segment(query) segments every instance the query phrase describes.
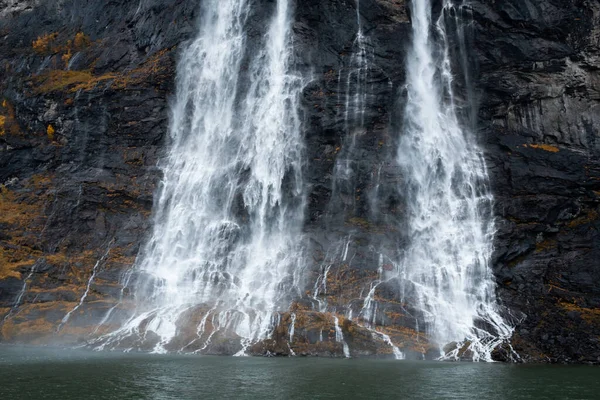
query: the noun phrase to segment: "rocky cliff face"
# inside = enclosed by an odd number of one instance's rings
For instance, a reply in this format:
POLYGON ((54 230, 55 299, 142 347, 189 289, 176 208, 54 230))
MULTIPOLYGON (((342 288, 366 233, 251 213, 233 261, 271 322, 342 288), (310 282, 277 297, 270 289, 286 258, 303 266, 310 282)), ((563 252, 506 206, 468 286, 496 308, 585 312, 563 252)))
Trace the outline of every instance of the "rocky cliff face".
MULTIPOLYGON (((161 174, 157 164, 166 146, 169 108, 179 50, 195 32, 199 1, 115 1, 101 5, 93 1, 0 1, 0 62, 4 72, 0 87, 0 322, 1 341, 36 343, 78 343, 114 327, 109 325, 96 326, 119 299, 129 297, 120 280, 133 261, 148 231, 154 191, 161 174)), ((600 4, 590 0, 497 0, 472 2, 470 51, 471 82, 460 82, 462 92, 477 95, 478 108, 469 111, 486 154, 496 200, 498 230, 494 265, 499 295, 518 327, 512 344, 524 359, 544 361, 600 362, 600 148, 599 129, 600 71, 600 4)), ((317 294, 334 310, 360 301, 383 265, 372 249, 382 247, 402 249, 404 217, 402 194, 397 191, 403 176, 394 163, 403 105, 404 59, 410 31, 409 10, 404 0, 362 0, 361 13, 369 53, 368 86, 364 122, 359 129, 347 129, 346 99, 357 30, 355 2, 344 0, 307 0, 296 2, 295 44, 296 64, 301 73, 312 77, 303 94, 306 143, 308 205, 305 230, 310 239, 312 260, 306 288, 313 296, 325 265, 330 266, 326 279, 327 291, 317 294), (338 173, 341 160, 352 167, 349 177, 338 173)), ((380 285, 374 298, 380 305, 379 328, 408 352, 429 353, 428 345, 408 305, 399 303, 393 286, 380 285)), ((333 314, 312 312, 309 295, 296 303, 295 353, 340 354, 342 350, 333 333, 333 314)), ((339 316, 342 329, 354 355, 387 353, 390 349, 354 323, 339 316)), ((290 352, 283 342, 289 335, 290 313, 285 313, 272 342, 258 344, 254 351, 290 352)), ((266 17, 257 11, 249 25, 258 24, 266 17)), ((272 2, 263 0, 256 10, 269 10, 272 2)), ((212 352, 230 352, 225 343, 212 352)))
POLYGON ((473 7, 476 26, 475 45, 481 96, 479 121, 486 148, 496 196, 496 212, 500 221, 495 258, 495 267, 501 296, 510 308, 527 314, 519 325, 515 341, 537 357, 554 361, 581 361, 598 362, 600 321, 600 287, 600 219, 599 215, 600 153, 599 133, 600 3, 592 1, 528 1, 497 1, 487 5, 479 1, 473 7))

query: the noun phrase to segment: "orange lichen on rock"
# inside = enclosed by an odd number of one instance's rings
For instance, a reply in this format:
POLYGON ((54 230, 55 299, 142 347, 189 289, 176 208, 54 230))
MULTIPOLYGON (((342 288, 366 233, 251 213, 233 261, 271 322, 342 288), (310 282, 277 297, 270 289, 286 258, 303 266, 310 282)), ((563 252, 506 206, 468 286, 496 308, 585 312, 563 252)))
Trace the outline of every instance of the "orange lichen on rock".
POLYGON ((584 225, 592 222, 597 221, 600 219, 600 214, 595 210, 590 210, 589 212, 584 215, 573 220, 568 223, 568 227, 570 228, 574 228, 578 226, 584 225))
POLYGON ((548 250, 555 249, 557 246, 557 241, 553 239, 547 239, 535 244, 537 245, 536 246, 535 253, 540 253, 548 250))
POLYGON ((132 70, 119 75, 115 80, 112 87, 115 89, 123 89, 128 86, 141 84, 148 81, 148 78, 152 77, 153 84, 159 83, 165 74, 169 73, 169 63, 165 62, 164 58, 166 58, 171 49, 163 49, 153 55, 138 68, 132 70))
POLYGON ((382 326, 375 328, 379 331, 387 334, 400 349, 407 349, 424 354, 434 348, 434 346, 429 340, 428 336, 422 332, 419 332, 410 328, 402 326, 382 326))
POLYGON ((21 274, 18 270, 31 267, 35 261, 34 259, 27 260, 23 260, 24 258, 33 257, 32 253, 27 251, 27 249, 23 249, 22 251, 12 251, 0 246, 0 280, 10 278, 21 279, 21 274))
POLYGON ((65 52, 61 57, 61 59, 64 63, 64 67, 67 68, 68 68, 70 60, 71 60, 72 56, 72 52, 70 47, 68 47, 65 52))
POLYGON ((131 266, 135 262, 136 256, 132 255, 126 256, 125 253, 128 250, 125 248, 112 248, 107 257, 107 267, 116 266, 120 267, 127 266, 131 266))
POLYGON ((27 182, 28 186, 30 186, 36 189, 44 189, 50 187, 54 178, 55 177, 51 174, 44 173, 40 174, 32 175, 27 182))
POLYGON ((72 42, 72 45, 75 50, 79 51, 84 49, 90 46, 91 42, 90 38, 82 32, 78 32, 75 36, 72 42))
POLYGON ((588 308, 582 307, 576 304, 562 301, 560 301, 559 306, 564 310, 568 312, 574 311, 578 313, 584 321, 591 325, 600 327, 600 308, 588 308))
POLYGON ((55 335, 60 320, 50 321, 42 316, 48 314, 52 311, 59 311, 64 314, 78 303, 64 302, 58 302, 53 302, 29 304, 25 304, 19 307, 19 313, 15 314, 5 321, 0 331, 0 335, 4 341, 17 342, 23 342, 33 344, 38 344, 43 343, 45 338, 55 335))
POLYGON ((5 187, 0 187, 0 224, 4 224, 11 225, 12 231, 17 230, 23 230, 27 228, 32 218, 38 215, 38 211, 37 206, 21 201, 14 192, 5 187))
POLYGON ((560 149, 556 146, 545 144, 524 144, 523 147, 543 150, 549 152, 556 153, 560 151, 560 149))
MULTIPOLYGON (((133 86, 150 82, 153 84, 160 83, 166 76, 169 71, 169 63, 163 62, 170 49, 164 49, 151 57, 138 68, 120 73, 108 72, 101 75, 94 75, 91 70, 72 71, 58 70, 47 71, 33 78, 33 82, 36 86, 34 90, 40 94, 62 91, 70 92, 87 91, 94 89, 101 84, 105 84, 107 88, 111 88, 115 90, 125 89, 129 86, 133 86)), ((68 58, 62 60, 68 62, 68 58)))
POLYGON ((50 123, 47 128, 47 135, 50 140, 54 140, 55 129, 54 128, 50 123))
POLYGON ((36 40, 32 42, 32 46, 35 52, 39 54, 46 54, 55 50, 53 45, 59 33, 49 33, 51 34, 46 34, 39 36, 36 40))
POLYGON ((71 71, 55 70, 39 75, 33 79, 37 86, 35 90, 39 93, 48 93, 58 91, 66 90, 76 85, 79 85, 83 83, 87 83, 94 79, 93 75, 88 71, 71 71))
POLYGON ((92 269, 97 260, 96 253, 90 250, 84 251, 79 253, 67 254, 64 249, 52 254, 44 254, 45 259, 48 264, 61 268, 66 272, 67 279, 64 281, 66 282, 78 285, 82 288, 89 278, 92 269), (83 265, 87 267, 80 267, 83 265))
POLYGON ((0 137, 8 133, 12 135, 18 135, 20 132, 20 127, 16 119, 15 111, 13 106, 5 99, 2 103, 0 109, 0 137))
MULTIPOLYGON (((41 213, 42 207, 40 203, 44 201, 44 197, 39 195, 30 196, 17 193, 0 185, 0 225, 7 236, 0 244, 0 279, 5 279, 10 277, 21 279, 23 271, 28 269, 42 253, 36 247, 39 232, 42 228, 44 219, 41 213)), ((37 189, 42 190, 50 183, 43 183, 42 177, 37 177, 38 182, 37 189)))
POLYGON ((58 40, 58 33, 54 32, 55 33, 45 34, 40 36, 34 41, 32 43, 33 50, 40 55, 47 55, 56 54, 61 52, 65 53, 60 57, 64 63, 66 68, 72 56, 73 52, 81 51, 90 46, 91 42, 90 38, 82 32, 78 32, 72 40, 58 40))

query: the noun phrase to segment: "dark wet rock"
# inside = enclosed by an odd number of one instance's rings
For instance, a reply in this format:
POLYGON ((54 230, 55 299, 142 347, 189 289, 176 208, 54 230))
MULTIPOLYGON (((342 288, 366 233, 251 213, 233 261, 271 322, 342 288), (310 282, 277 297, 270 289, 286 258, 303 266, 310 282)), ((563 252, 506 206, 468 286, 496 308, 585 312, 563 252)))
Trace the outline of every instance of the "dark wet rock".
POLYGON ((515 349, 535 358, 564 362, 596 359, 600 350, 592 332, 598 327, 598 303, 600 295, 600 221, 598 192, 600 188, 599 104, 600 60, 597 55, 600 20, 600 6, 597 2, 577 1, 527 1, 497 1, 493 5, 480 2, 473 3, 475 27, 475 55, 479 70, 478 89, 482 92, 479 116, 480 135, 484 140, 496 201, 496 213, 499 217, 495 269, 501 298, 509 308, 523 312, 527 316, 518 324, 515 349), (588 320, 577 320, 576 311, 586 315, 588 320))

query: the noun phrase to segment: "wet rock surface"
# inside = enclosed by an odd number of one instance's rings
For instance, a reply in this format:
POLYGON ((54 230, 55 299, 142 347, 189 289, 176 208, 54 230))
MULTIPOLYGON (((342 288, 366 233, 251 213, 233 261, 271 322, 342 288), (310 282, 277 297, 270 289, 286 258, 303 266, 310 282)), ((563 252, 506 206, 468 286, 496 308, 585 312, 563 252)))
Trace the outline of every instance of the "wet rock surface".
POLYGON ((527 316, 514 315, 520 322, 513 345, 533 358, 559 362, 598 362, 600 351, 597 333, 599 328, 600 280, 600 204, 599 87, 600 4, 592 1, 497 1, 492 6, 479 2, 473 6, 475 29, 475 55, 479 69, 478 89, 481 93, 479 116, 480 133, 485 146, 496 199, 498 230, 494 264, 500 295, 508 307, 527 316))
MULTIPOLYGON (((0 94, 0 339, 7 342, 49 343, 84 343, 115 326, 96 326, 120 298, 130 296, 121 281, 149 232, 153 195, 161 174, 157 165, 168 142, 169 97, 173 94, 178 52, 195 32, 199 1, 116 1, 106 4, 93 1, 14 1, 0 1, 0 63, 3 69, 0 94)), ((478 109, 465 111, 476 123, 478 137, 485 151, 494 192, 498 231, 493 265, 500 299, 517 327, 512 346, 527 360, 559 362, 600 362, 600 144, 599 132, 600 68, 600 5, 593 1, 499 0, 472 2, 471 83, 457 82, 465 96, 469 89, 478 99, 478 109)), ((362 124, 348 128, 348 94, 354 89, 352 76, 357 30, 355 2, 342 0, 298 0, 295 10, 295 65, 308 80, 303 95, 306 149, 305 177, 307 196, 305 231, 310 248, 306 295, 280 316, 273 338, 249 349, 253 354, 343 356, 342 342, 336 341, 333 319, 336 315, 352 356, 393 354, 390 346, 360 325, 341 316, 351 309, 356 317, 381 270, 388 271, 406 244, 401 172, 394 163, 404 106, 404 59, 410 33, 409 10, 405 0, 361 0, 361 19, 368 42, 367 94, 362 124), (290 341, 291 313, 297 315, 294 333, 290 341), (320 302, 326 302, 328 312, 317 312, 320 302)), ((372 296, 379 306, 376 328, 388 335, 406 354, 435 356, 408 302, 399 302, 396 284, 380 284, 372 296)), ((264 0, 249 22, 249 46, 260 35, 262 23, 274 4, 264 0)), ((232 354, 240 349, 230 339, 215 337, 207 352, 232 354)), ((192 327, 172 349, 199 351, 192 327)), ((132 305, 125 300, 115 312, 125 314, 132 305)), ((508 349, 498 348, 495 357, 507 360, 508 349)), ((200 310, 188 320, 200 322, 204 311, 200 310)))

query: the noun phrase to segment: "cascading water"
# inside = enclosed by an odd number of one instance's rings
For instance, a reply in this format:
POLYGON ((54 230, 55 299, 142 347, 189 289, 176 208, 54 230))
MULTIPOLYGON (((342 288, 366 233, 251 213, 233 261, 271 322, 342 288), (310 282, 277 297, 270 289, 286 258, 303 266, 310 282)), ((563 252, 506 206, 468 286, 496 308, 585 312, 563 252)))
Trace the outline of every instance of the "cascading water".
POLYGON ((136 268, 142 276, 134 286, 137 308, 132 317, 118 330, 101 339, 103 346, 117 346, 126 339, 141 342, 154 338, 154 351, 200 351, 208 347, 215 333, 238 340, 238 354, 242 355, 249 345, 269 336, 278 317, 277 312, 288 309, 293 295, 299 293, 302 266, 301 237, 304 203, 301 167, 302 145, 299 114, 299 95, 304 82, 290 72, 291 42, 289 0, 278 0, 269 26, 258 51, 247 49, 245 29, 252 4, 244 0, 204 0, 200 33, 184 52, 179 66, 177 92, 170 129, 171 144, 167 159, 163 167, 164 177, 155 207, 154 230, 151 238, 138 257, 136 268), (191 312, 202 314, 194 337, 182 347, 178 337, 191 312))
POLYGON ((482 153, 472 138, 472 134, 461 127, 453 91, 453 78, 444 19, 444 15, 462 7, 449 0, 445 0, 441 16, 436 25, 432 20, 432 5, 430 0, 411 0, 412 42, 407 61, 407 100, 405 112, 405 130, 399 145, 398 160, 404 172, 410 243, 399 271, 399 278, 403 285, 404 297, 412 300, 423 315, 428 332, 441 347, 454 343, 454 347, 441 352, 444 358, 454 358, 467 353, 475 360, 491 361, 491 352, 497 345, 510 338, 513 329, 501 318, 494 292, 495 288, 490 263, 493 247, 494 226, 492 212, 493 199, 488 186, 488 177, 482 153))
MULTIPOLYGON (((338 117, 343 123, 343 141, 337 154, 332 177, 332 193, 327 216, 326 229, 336 230, 336 224, 359 220, 362 215, 358 201, 361 195, 358 183, 370 178, 371 164, 365 161, 360 141, 367 137, 373 117, 367 114, 367 110, 374 105, 374 83, 387 78, 374 63, 374 50, 370 39, 365 33, 362 20, 360 0, 355 0, 356 20, 356 32, 347 61, 340 69, 338 77, 338 117)), ((386 334, 375 329, 375 310, 377 306, 373 299, 374 291, 382 280, 374 282, 357 317, 352 320, 353 310, 356 306, 350 298, 346 303, 334 298, 332 304, 328 304, 327 280, 332 267, 338 274, 340 269, 352 267, 358 252, 354 243, 362 240, 354 228, 349 234, 339 237, 328 244, 325 256, 311 294, 314 309, 320 312, 332 312, 334 324, 336 342, 342 343, 345 357, 350 357, 350 349, 344 338, 337 314, 342 314, 349 320, 370 332, 374 340, 391 347, 395 359, 403 359, 404 355, 386 334)), ((368 251, 377 254, 381 260, 382 256, 373 245, 368 251)))
POLYGON ((353 42, 351 55, 346 66, 340 69, 338 79, 338 107, 344 122, 344 131, 345 137, 339 153, 336 158, 333 176, 333 185, 332 189, 334 201, 330 203, 330 207, 343 209, 351 213, 355 211, 355 196, 358 177, 358 165, 361 160, 356 153, 357 137, 365 135, 365 114, 369 100, 369 78, 373 53, 369 38, 364 34, 360 12, 360 0, 356 0, 356 17, 357 31, 353 42), (343 94, 344 100, 340 99, 343 94))
MULTIPOLYGON (((328 274, 344 263, 348 269, 359 252, 350 246, 357 229, 331 243, 312 291, 305 292, 303 277, 307 262, 303 254, 302 229, 305 197, 302 176, 302 147, 299 96, 305 82, 290 72, 291 48, 290 8, 287 0, 277 0, 271 21, 258 47, 246 46, 246 28, 252 13, 251 3, 244 0, 204 1, 200 34, 185 50, 179 66, 177 93, 170 129, 171 145, 163 167, 164 179, 155 206, 153 235, 140 253, 133 273, 128 273, 122 281, 134 290, 136 309, 120 329, 98 339, 98 348, 113 347, 142 350, 196 352, 213 351, 245 354, 247 347, 271 336, 276 326, 288 320, 288 345, 291 355, 297 324, 306 320, 293 313, 281 318, 293 302, 308 295, 317 313, 332 313, 336 341, 342 343, 345 356, 350 354, 338 314, 371 332, 373 339, 390 346, 396 359, 405 356, 381 327, 386 324, 385 306, 379 309, 377 290, 397 279, 401 284, 403 313, 416 320, 416 332, 424 320, 428 334, 439 344, 442 358, 459 358, 468 353, 474 360, 491 360, 491 351, 513 333, 500 315, 489 265, 494 229, 487 173, 481 152, 461 122, 461 112, 454 97, 450 54, 444 16, 456 7, 447 0, 437 25, 432 22, 432 6, 429 0, 412 0, 413 41, 407 60, 407 98, 404 133, 399 142, 398 160, 404 174, 410 244, 399 263, 396 248, 370 246, 368 251, 380 255, 376 279, 358 295, 346 303, 334 297, 328 304, 328 274), (226 340, 237 344, 223 350, 226 340)), ((344 142, 335 164, 332 192, 354 199, 358 160, 353 152, 357 137, 365 134, 365 110, 369 107, 368 78, 372 71, 370 43, 363 33, 357 0, 357 32, 346 74, 344 93, 344 142)), ((330 205, 330 210, 342 210, 342 223, 358 214, 354 201, 330 205)), ((116 318, 118 305, 110 309, 101 321, 107 325, 116 318)), ((120 294, 120 304, 127 297, 125 288, 120 294)))

